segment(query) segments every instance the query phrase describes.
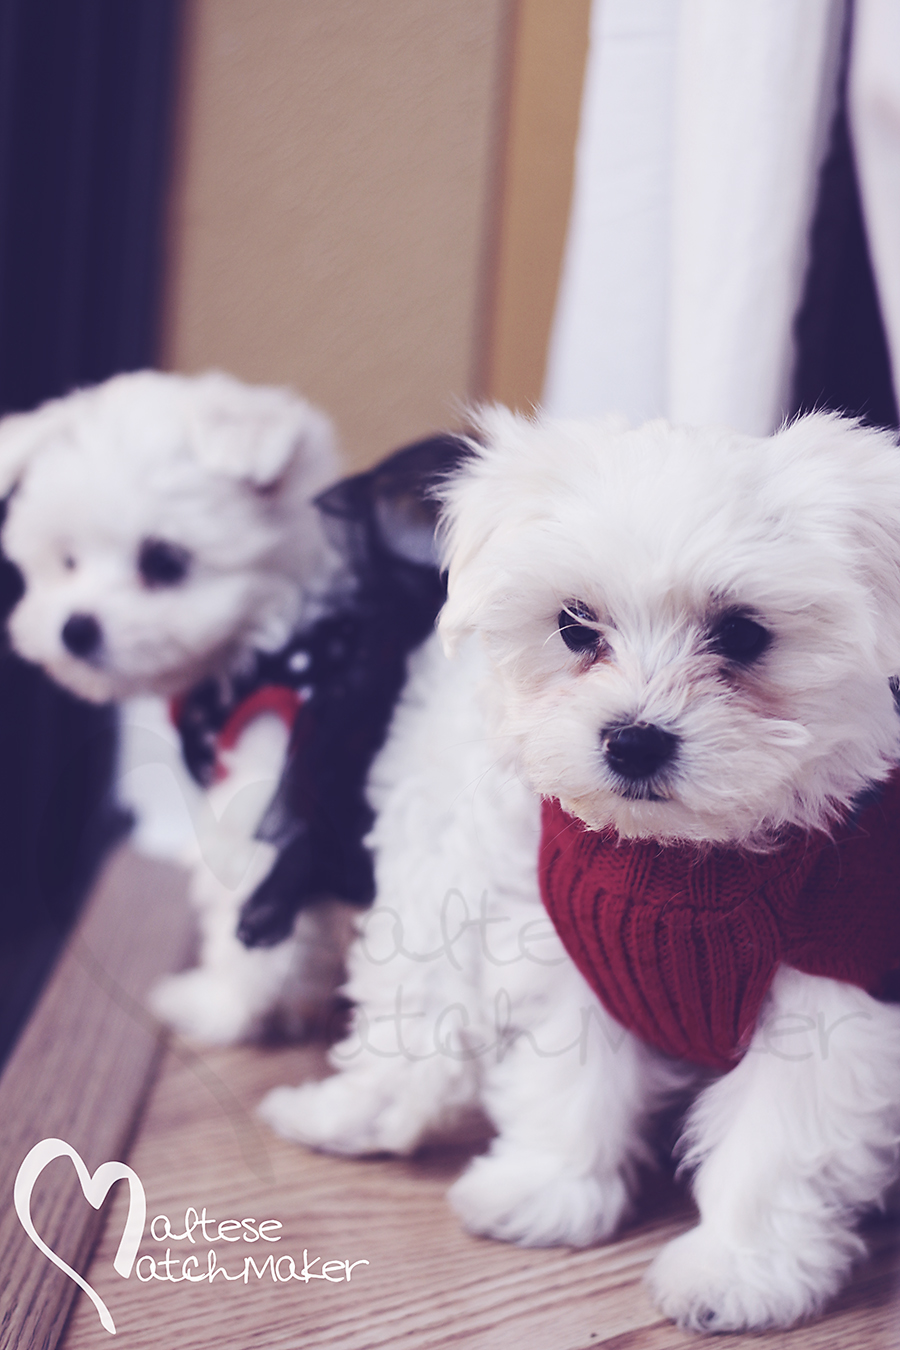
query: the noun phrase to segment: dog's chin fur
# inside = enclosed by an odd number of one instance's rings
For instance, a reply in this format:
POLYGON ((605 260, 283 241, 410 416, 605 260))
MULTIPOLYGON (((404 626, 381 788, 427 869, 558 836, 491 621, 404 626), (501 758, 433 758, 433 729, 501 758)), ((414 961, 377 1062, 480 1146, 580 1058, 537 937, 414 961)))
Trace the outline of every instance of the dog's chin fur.
POLYGON ((789 827, 826 830, 873 784, 885 780, 900 755, 900 725, 886 670, 873 651, 867 664, 854 621, 849 634, 828 633, 822 640, 822 660, 830 666, 827 681, 803 680, 804 652, 811 672, 820 654, 790 617, 753 603, 776 636, 754 670, 739 670, 706 651, 701 611, 687 618, 679 635, 667 624, 669 659, 663 667, 653 663, 654 632, 607 627, 610 657, 587 668, 558 639, 555 614, 540 635, 542 669, 527 672, 517 650, 512 662, 498 661, 503 716, 499 724, 518 743, 522 768, 537 791, 556 798, 591 829, 614 828, 622 837, 721 843, 766 849, 789 827), (625 720, 655 724, 680 738, 674 761, 645 783, 622 782, 603 759, 602 728, 625 720))
POLYGON ((151 693, 167 697, 184 691, 200 678, 232 668, 252 648, 271 650, 281 646, 299 620, 315 610, 338 565, 328 546, 312 499, 338 472, 329 420, 306 402, 285 390, 248 386, 218 373, 192 377, 145 371, 118 377, 0 422, 0 493, 11 495, 3 535, 4 550, 21 571, 26 590, 11 618, 10 631, 15 649, 77 695, 98 702, 151 693), (187 561, 184 577, 170 582, 149 582, 139 569, 141 546, 156 540, 180 550, 187 561), (91 616, 101 637, 93 651, 71 652, 62 636, 71 616, 91 616))
MULTIPOLYGON (((610 1235, 628 1211, 637 1171, 648 1156, 646 1121, 692 1080, 693 1069, 660 1056, 612 1021, 567 957, 542 908, 536 878, 540 794, 555 797, 593 829, 613 827, 621 836, 767 848, 786 827, 825 829, 900 761, 900 731, 889 682, 900 670, 900 454, 889 436, 831 416, 811 416, 762 441, 724 431, 525 419, 497 408, 484 413, 468 462, 444 487, 449 596, 440 624, 450 661, 433 641, 419 656, 371 780, 378 899, 350 960, 354 1031, 334 1052, 335 1078, 270 1094, 262 1114, 282 1135, 338 1153, 409 1152, 429 1136, 446 1133, 475 1105, 488 1115, 496 1138, 453 1187, 450 1201, 470 1231, 530 1245, 585 1245, 610 1235), (612 730, 643 723, 676 738, 674 754, 645 779, 621 781, 607 752, 612 730), (728 654, 719 636, 722 616, 739 613, 764 629, 768 641, 746 660, 728 654), (598 637, 586 656, 570 650, 560 634, 559 615, 592 614, 598 637)), ((882 1199, 900 1154, 900 1011, 854 987, 780 967, 745 1058, 698 1097, 685 1138, 701 1214, 700 1226, 663 1250, 650 1275, 661 1308, 684 1326, 716 1331, 786 1326, 821 1309, 861 1251, 854 1220, 882 1199), (780 1054, 785 1028, 814 1028, 780 1054)))

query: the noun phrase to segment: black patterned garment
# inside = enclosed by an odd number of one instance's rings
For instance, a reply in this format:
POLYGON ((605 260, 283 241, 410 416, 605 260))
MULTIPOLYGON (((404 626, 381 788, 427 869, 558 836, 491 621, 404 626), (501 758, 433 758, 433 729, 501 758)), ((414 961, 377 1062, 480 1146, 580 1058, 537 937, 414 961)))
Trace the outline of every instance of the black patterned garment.
POLYGON ((235 742, 246 724, 263 711, 276 712, 292 725, 291 741, 282 779, 257 834, 278 847, 278 856, 268 876, 243 906, 238 933, 247 946, 272 945, 289 935, 297 912, 316 899, 332 895, 364 906, 374 895, 373 863, 362 842, 373 820, 364 789, 370 765, 384 741, 395 704, 404 683, 408 655, 429 635, 445 596, 445 583, 437 568, 434 541, 437 508, 429 491, 466 456, 466 441, 445 434, 405 447, 371 470, 338 483, 316 499, 331 534, 348 561, 354 585, 335 599, 334 608, 274 654, 258 653, 248 671, 228 678, 205 680, 172 707, 187 766, 199 783, 209 785, 220 774, 219 753, 235 742))

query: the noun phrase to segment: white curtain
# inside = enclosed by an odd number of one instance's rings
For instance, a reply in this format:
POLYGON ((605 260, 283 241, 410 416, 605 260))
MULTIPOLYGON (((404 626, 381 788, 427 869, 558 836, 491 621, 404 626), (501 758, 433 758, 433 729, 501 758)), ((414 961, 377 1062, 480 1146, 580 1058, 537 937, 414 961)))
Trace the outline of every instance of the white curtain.
POLYGON ((900 405, 900 3, 896 0, 856 0, 849 88, 850 122, 870 250, 891 359, 894 392, 900 405))
POLYGON ((569 232, 543 398, 546 407, 564 415, 587 415, 616 409, 639 421, 658 414, 664 406, 669 221, 678 0, 594 0, 569 232))
MULTIPOLYGON (((623 411, 636 420, 658 414, 686 422, 723 422, 758 435, 774 430, 785 414, 793 364, 792 325, 803 286, 818 176, 834 109, 846 10, 844 0, 594 0, 573 205, 544 393, 545 407, 563 416, 623 411)), ((900 0, 856 0, 850 83, 850 114, 873 262, 893 359, 896 388, 900 373, 900 0)))

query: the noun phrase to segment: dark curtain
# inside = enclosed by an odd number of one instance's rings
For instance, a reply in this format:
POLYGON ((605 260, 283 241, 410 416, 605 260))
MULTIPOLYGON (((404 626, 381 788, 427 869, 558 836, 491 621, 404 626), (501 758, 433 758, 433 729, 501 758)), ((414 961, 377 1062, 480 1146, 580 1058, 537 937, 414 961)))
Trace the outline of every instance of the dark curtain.
POLYGON ((810 257, 803 297, 795 325, 796 361, 792 402, 795 413, 824 408, 859 416, 874 426, 898 427, 898 410, 892 382, 888 350, 869 253, 846 109, 847 77, 852 30, 852 3, 849 8, 838 100, 826 156, 820 175, 817 203, 810 240, 810 257))
MULTIPOLYGON (((169 164, 180 23, 180 0, 0 0, 0 412, 30 409, 50 397, 121 371, 153 364, 156 350, 166 184, 169 164)), ((35 669, 18 660, 4 645, 0 659, 0 1056, 7 1050, 32 1003, 107 844, 124 828, 109 793, 115 757, 115 718, 111 710, 91 707, 55 688, 35 669)), ((5 560, 0 563, 0 615, 7 616, 21 588, 16 572, 5 560)))

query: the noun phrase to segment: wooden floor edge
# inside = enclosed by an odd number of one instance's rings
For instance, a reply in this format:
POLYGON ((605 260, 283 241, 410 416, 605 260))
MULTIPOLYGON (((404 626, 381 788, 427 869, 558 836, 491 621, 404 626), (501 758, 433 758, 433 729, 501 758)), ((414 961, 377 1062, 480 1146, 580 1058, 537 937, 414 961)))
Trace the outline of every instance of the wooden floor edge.
MULTIPOLYGON (((159 1062, 163 1031, 144 1005, 148 990, 158 977, 182 964, 191 928, 181 872, 172 866, 144 859, 126 845, 112 853, 0 1078, 0 1268, 5 1273, 0 1298, 0 1347, 19 1350, 32 1346, 52 1350, 61 1335, 77 1285, 28 1238, 13 1204, 13 1187, 23 1159, 40 1140, 57 1137, 75 1149, 92 1175, 103 1162, 125 1160, 137 1120, 159 1062)), ((85 1271, 99 1230, 100 1215, 85 1201, 73 1162, 60 1157, 35 1181, 30 1209, 36 1231, 43 1241, 76 1271, 85 1271)))

